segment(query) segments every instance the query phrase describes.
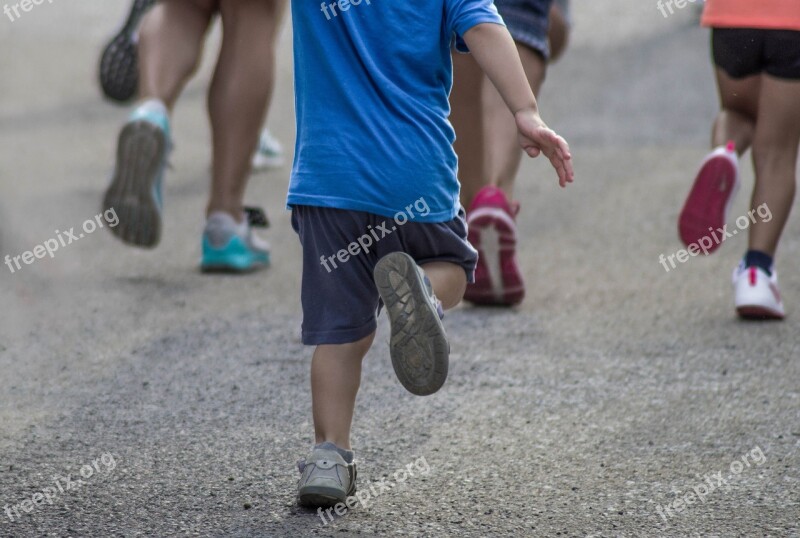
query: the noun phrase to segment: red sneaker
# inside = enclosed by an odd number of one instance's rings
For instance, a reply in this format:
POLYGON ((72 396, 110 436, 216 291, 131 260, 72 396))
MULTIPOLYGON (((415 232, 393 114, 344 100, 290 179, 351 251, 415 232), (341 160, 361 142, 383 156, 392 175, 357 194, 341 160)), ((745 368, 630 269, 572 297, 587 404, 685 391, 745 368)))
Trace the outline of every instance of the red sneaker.
POLYGON ((468 285, 464 299, 478 305, 491 305, 512 306, 522 302, 525 292, 523 280, 516 258, 516 228, 515 219, 520 207, 517 203, 510 203, 503 192, 498 188, 489 185, 480 190, 470 206, 467 217, 469 233, 468 239, 480 253, 475 275, 475 283, 468 285))
MULTIPOLYGON (((701 239, 709 237, 719 229, 724 227, 731 204, 739 187, 738 160, 734 142, 729 142, 727 146, 718 148, 708 155, 703 163, 692 188, 681 212, 678 225, 680 238, 686 246, 695 244, 701 239)), ((719 248, 721 242, 714 241, 708 252, 712 253, 719 248)))

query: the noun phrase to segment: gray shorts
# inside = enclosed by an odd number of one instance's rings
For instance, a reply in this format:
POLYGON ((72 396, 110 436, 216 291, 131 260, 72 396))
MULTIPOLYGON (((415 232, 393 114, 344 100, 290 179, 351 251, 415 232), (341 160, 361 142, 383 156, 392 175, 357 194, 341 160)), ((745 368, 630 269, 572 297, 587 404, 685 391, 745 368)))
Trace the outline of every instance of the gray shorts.
POLYGON ((550 53, 548 36, 549 30, 549 13, 553 0, 495 0, 495 4, 515 41, 528 47, 542 55, 545 60, 549 59, 550 53))
POLYGON ((309 206, 293 206, 292 211, 292 226, 299 236, 303 251, 303 266, 301 300, 303 312, 302 339, 305 345, 343 344, 356 342, 372 334, 377 326, 377 314, 381 305, 378 291, 373 279, 373 270, 378 260, 390 253, 399 251, 407 253, 420 265, 432 262, 449 262, 462 267, 472 283, 478 254, 467 240, 467 228, 463 207, 455 219, 442 223, 422 223, 409 220, 405 222, 364 212, 309 206))

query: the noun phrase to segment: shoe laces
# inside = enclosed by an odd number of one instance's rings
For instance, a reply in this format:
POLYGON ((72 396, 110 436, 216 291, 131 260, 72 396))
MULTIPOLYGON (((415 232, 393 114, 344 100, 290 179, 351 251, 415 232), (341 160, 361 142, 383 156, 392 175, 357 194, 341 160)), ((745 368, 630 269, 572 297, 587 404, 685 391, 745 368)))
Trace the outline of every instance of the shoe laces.
POLYGON ((423 278, 424 283, 432 304, 435 308, 440 320, 444 318, 444 310, 441 301, 438 299, 433 291, 432 285, 428 277, 424 273, 420 267, 419 269, 423 278))

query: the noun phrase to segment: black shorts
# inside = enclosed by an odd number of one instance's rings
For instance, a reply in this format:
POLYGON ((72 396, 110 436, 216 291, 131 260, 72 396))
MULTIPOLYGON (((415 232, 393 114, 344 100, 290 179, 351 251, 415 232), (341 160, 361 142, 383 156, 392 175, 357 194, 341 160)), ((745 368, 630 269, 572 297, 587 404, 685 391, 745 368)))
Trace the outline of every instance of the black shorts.
POLYGON ((740 79, 765 72, 776 78, 796 80, 800 79, 800 31, 763 29, 731 28, 714 28, 712 32, 712 46, 714 63, 734 79, 740 79))
POLYGON ((380 216, 363 212, 311 206, 294 206, 292 210, 292 226, 299 235, 303 252, 303 266, 301 299, 303 312, 302 337, 304 345, 343 344, 357 342, 376 331, 380 297, 372 274, 378 260, 390 253, 399 251, 407 253, 420 265, 432 262, 448 262, 461 266, 467 274, 468 281, 472 282, 477 261, 477 253, 467 240, 467 228, 463 207, 455 219, 441 223, 415 222, 400 214, 402 219, 380 216))

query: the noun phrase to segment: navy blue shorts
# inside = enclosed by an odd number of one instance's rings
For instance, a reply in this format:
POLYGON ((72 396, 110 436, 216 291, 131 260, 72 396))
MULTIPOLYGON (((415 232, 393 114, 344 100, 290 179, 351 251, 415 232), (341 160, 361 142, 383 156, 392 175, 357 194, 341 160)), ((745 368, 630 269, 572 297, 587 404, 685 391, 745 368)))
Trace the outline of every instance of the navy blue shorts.
MULTIPOLYGON (((341 344, 357 342, 376 331, 380 298, 373 277, 373 271, 378 260, 390 253, 399 251, 407 253, 420 265, 432 262, 448 262, 461 266, 467 274, 468 281, 473 282, 478 253, 468 242, 466 221, 463 207, 455 219, 442 223, 422 223, 409 220, 405 222, 364 212, 309 206, 294 206, 292 210, 292 226, 299 236, 303 251, 303 267, 301 299, 303 311, 302 340, 305 345, 341 344)), ((414 215, 410 211, 404 217, 414 215)))
POLYGON ((500 14, 503 18, 512 36, 516 42, 524 45, 541 54, 544 59, 548 60, 550 56, 549 39, 549 13, 553 0, 495 0, 495 4, 500 14))

